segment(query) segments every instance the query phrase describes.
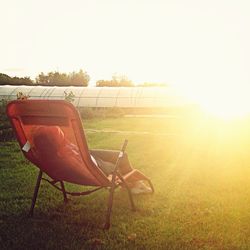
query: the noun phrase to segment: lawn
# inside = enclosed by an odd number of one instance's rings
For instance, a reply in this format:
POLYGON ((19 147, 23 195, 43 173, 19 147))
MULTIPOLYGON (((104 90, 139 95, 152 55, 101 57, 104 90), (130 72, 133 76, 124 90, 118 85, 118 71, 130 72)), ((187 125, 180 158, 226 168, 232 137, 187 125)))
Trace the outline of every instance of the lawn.
MULTIPOLYGON (((0 145, 0 249, 250 249, 250 140, 249 121, 242 121, 234 122, 214 120, 207 118, 192 119, 184 117, 170 119, 164 118, 123 118, 93 119, 84 121, 84 125, 88 142, 91 148, 119 149, 126 137, 129 141, 127 151, 134 167, 140 170, 150 177, 155 187, 155 195, 135 195, 135 202, 138 209, 135 213, 130 210, 127 194, 123 190, 119 190, 115 193, 115 197, 112 218, 112 228, 108 231, 103 231, 101 227, 105 219, 108 192, 104 190, 84 197, 72 197, 69 203, 65 205, 61 194, 46 183, 42 183, 35 210, 34 218, 30 219, 26 217, 29 208, 38 170, 24 158, 16 142, 5 142, 0 145)), ((78 186, 66 185, 69 190, 77 190, 78 186)))

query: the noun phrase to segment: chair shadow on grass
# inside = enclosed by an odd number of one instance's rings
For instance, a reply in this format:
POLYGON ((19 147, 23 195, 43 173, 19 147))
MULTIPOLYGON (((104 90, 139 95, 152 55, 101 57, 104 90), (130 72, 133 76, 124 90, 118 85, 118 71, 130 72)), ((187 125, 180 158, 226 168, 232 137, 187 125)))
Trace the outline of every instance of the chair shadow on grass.
POLYGON ((112 226, 110 232, 104 231, 103 226, 105 219, 107 206, 108 192, 104 190, 89 197, 71 197, 68 203, 64 203, 60 196, 55 195, 56 199, 51 198, 43 192, 41 192, 32 218, 28 217, 29 206, 25 205, 26 208, 19 213, 7 214, 0 220, 0 249, 41 249, 48 248, 61 249, 65 246, 70 247, 73 243, 75 249, 84 246, 92 249, 91 239, 109 238, 108 234, 112 234, 118 231, 121 232, 130 227, 135 220, 149 216, 151 213, 147 205, 150 204, 150 200, 151 195, 145 195, 134 197, 138 208, 142 202, 146 205, 134 212, 131 211, 129 204, 128 197, 120 191, 115 194, 112 221, 112 226))
MULTIPOLYGON (((107 210, 108 194, 108 190, 104 190, 91 196, 79 197, 69 197, 69 201, 65 204, 63 200, 59 201, 57 205, 53 207, 53 201, 49 202, 50 208, 47 207, 47 211, 41 212, 42 208, 37 205, 33 218, 30 218, 31 220, 37 218, 42 218, 59 221, 63 219, 68 223, 95 230, 99 229, 103 230, 103 226, 107 210)), ((140 206, 141 203, 150 203, 150 198, 153 197, 149 194, 139 195, 135 196, 135 200, 137 207, 135 212, 132 211, 129 202, 126 191, 118 191, 115 195, 114 201, 114 205, 112 211, 112 220, 114 223, 114 227, 118 226, 121 221, 121 218, 125 220, 124 222, 133 221, 134 217, 141 216, 148 216, 150 213, 150 209, 147 209, 147 205, 142 208, 140 206)))

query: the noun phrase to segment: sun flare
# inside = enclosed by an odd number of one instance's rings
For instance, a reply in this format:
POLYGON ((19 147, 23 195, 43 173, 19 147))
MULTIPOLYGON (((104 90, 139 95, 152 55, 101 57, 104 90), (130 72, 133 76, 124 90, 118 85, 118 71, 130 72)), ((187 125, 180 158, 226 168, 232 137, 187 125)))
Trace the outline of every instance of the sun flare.
POLYGON ((190 94, 190 90, 188 94, 191 99, 200 106, 203 111, 211 115, 221 119, 228 120, 240 119, 245 118, 250 115, 250 101, 248 97, 247 98, 247 93, 249 93, 249 87, 241 86, 236 86, 232 87, 221 84, 220 86, 212 87, 205 89, 200 89, 196 86, 196 92, 190 94))
POLYGON ((221 102, 205 102, 201 103, 202 108, 209 113, 217 117, 225 120, 229 120, 243 118, 249 115, 250 112, 249 107, 239 104, 241 103, 236 103, 226 100, 221 100, 221 102))

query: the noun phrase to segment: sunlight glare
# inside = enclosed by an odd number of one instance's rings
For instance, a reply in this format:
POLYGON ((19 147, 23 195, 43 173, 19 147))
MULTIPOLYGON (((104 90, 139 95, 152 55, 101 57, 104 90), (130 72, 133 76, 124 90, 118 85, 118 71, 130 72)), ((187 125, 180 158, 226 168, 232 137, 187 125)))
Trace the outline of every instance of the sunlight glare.
POLYGON ((244 118, 250 115, 250 100, 247 96, 249 92, 249 87, 244 86, 240 85, 236 86, 227 86, 226 84, 222 84, 219 86, 211 86, 205 89, 201 88, 199 89, 196 85, 196 92, 188 93, 189 97, 202 108, 203 111, 211 115, 224 120, 228 120, 239 119, 244 118))

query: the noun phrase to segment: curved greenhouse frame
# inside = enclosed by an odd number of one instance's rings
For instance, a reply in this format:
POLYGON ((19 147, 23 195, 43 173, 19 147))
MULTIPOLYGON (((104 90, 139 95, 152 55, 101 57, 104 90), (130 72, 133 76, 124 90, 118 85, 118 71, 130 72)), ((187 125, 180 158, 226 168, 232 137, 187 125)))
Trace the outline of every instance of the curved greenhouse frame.
POLYGON ((77 107, 114 107, 129 108, 136 107, 140 108, 161 107, 182 106, 190 103, 177 93, 173 88, 167 87, 71 87, 73 86, 67 87, 33 86, 25 86, 21 85, 17 86, 8 85, 0 86, 0 99, 5 99, 12 100, 17 98, 17 94, 21 92, 22 94, 30 96, 33 99, 65 99, 65 95, 67 94, 73 93, 73 104, 77 107))

